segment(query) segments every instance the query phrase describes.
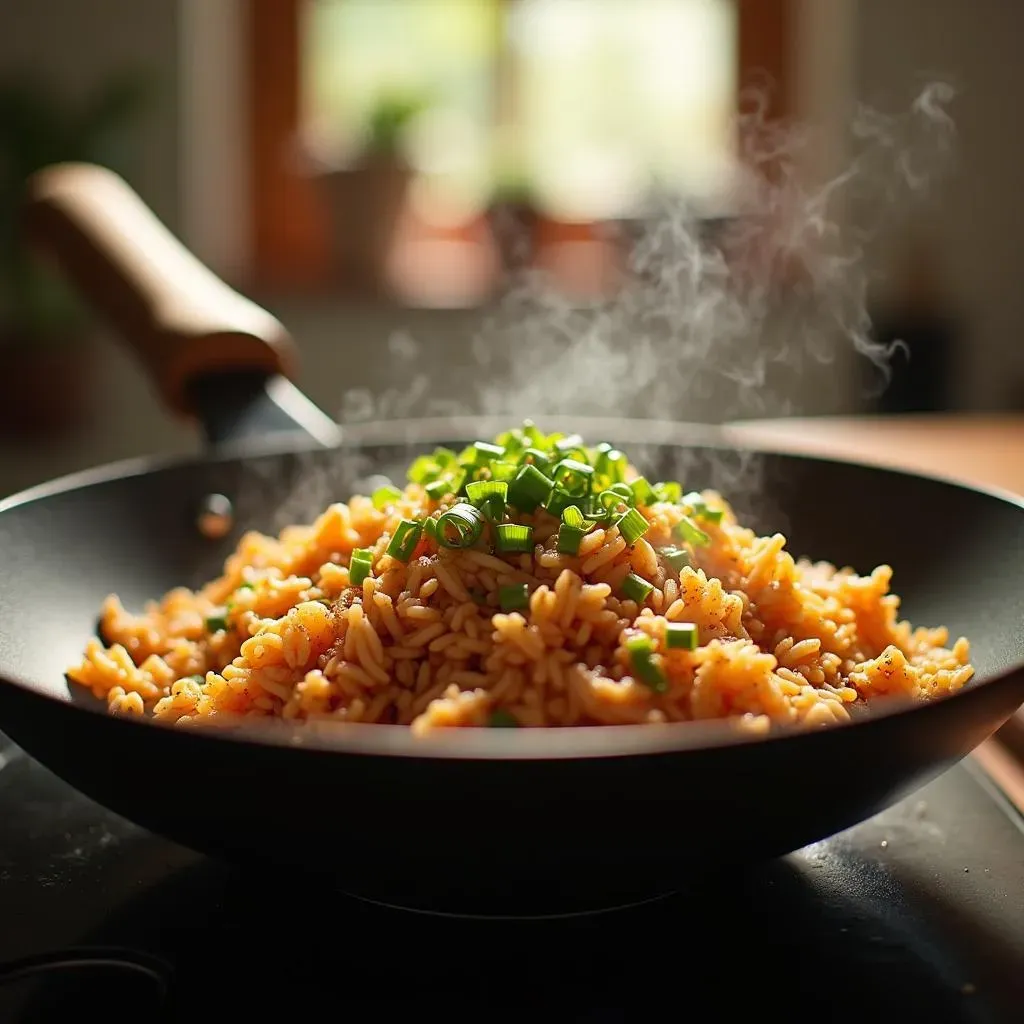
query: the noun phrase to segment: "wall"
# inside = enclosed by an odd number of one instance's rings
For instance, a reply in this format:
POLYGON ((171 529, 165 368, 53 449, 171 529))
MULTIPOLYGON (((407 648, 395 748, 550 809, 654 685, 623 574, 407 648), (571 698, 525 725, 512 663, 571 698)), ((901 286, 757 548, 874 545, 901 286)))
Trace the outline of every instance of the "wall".
POLYGON ((955 174, 937 196, 936 250, 943 264, 946 283, 967 328, 957 357, 958 407, 985 409, 1024 405, 1024 344, 1020 343, 1024 312, 1021 248, 1024 225, 1024 191, 1020 183, 1024 157, 1024 134, 1019 129, 1018 102, 1024 91, 1024 64, 1020 59, 1020 44, 1024 36, 1024 3, 1008 0, 859 0, 857 7, 857 94, 871 105, 900 107, 932 76, 949 76, 960 92, 951 109, 957 130, 955 174))

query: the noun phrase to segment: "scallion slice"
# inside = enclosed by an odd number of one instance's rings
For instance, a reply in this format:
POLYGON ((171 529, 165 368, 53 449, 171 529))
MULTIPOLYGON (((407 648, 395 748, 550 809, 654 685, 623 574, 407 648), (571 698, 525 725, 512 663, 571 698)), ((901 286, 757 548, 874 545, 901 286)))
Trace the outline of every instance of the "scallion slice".
POLYGON ((552 481, 533 465, 527 464, 522 467, 508 488, 508 500, 511 505, 524 512, 532 512, 541 504, 547 500, 552 488, 552 481))
POLYGON ((641 577, 633 573, 629 573, 624 579, 622 585, 622 592, 629 599, 635 601, 638 605, 644 603, 647 597, 654 589, 653 585, 641 577))
POLYGON ((567 507, 579 498, 572 496, 559 486, 553 487, 544 504, 544 508, 553 516, 561 516, 567 507))
POLYGON ((583 438, 578 434, 574 434, 554 440, 554 448, 560 452, 564 453, 583 449, 583 438))
POLYGON ((550 465, 552 460, 548 454, 536 448, 529 447, 522 452, 520 459, 521 464, 532 464, 542 471, 547 469, 550 465))
POLYGON ((454 482, 450 476, 443 476, 425 485, 424 489, 429 497, 433 500, 437 501, 449 494, 454 493, 457 488, 454 486, 454 482))
POLYGON ((567 493, 577 496, 586 494, 590 485, 590 480, 594 472, 593 467, 576 459, 566 458, 557 463, 552 471, 552 477, 555 485, 563 488, 567 493))
POLYGON ((529 603, 529 595, 527 583, 503 586, 499 587, 499 601, 502 611, 508 612, 528 607, 529 603))
POLYGON ((563 522, 559 527, 556 546, 559 553, 570 555, 578 555, 581 542, 587 531, 582 528, 573 526, 563 522))
POLYGON ((350 558, 349 573, 351 585, 360 586, 367 577, 371 575, 373 556, 372 550, 365 549, 354 549, 350 558))
POLYGON ((570 505, 562 511, 561 516, 563 523, 571 527, 578 529, 584 529, 586 525, 586 519, 579 507, 575 505, 570 505))
POLYGON ((479 466, 484 466, 502 458, 505 454, 505 449, 503 446, 481 441, 476 441, 468 451, 471 452, 472 465, 479 466))
POLYGON ((533 548, 533 530, 531 526, 511 523, 495 526, 495 546, 498 552, 503 554, 523 552, 530 552, 533 548))
POLYGON ((600 493, 598 499, 601 507, 607 511, 613 511, 624 505, 631 507, 634 501, 632 492, 627 484, 616 484, 600 493))
POLYGON ((475 544, 483 531, 484 519, 481 511, 471 504, 460 502, 437 518, 437 539, 442 546, 452 549, 467 548, 475 544))
POLYGON ((466 485, 466 494, 472 504, 478 508, 482 508, 485 504, 492 505, 500 505, 503 509, 507 500, 508 488, 508 483, 504 481, 490 480, 472 481, 466 485))
POLYGON ((676 649, 695 650, 699 643, 699 634, 698 627, 693 623, 672 622, 666 624, 665 637, 665 644, 667 649, 676 649))
POLYGON ((663 561, 677 573, 684 568, 692 565, 690 554, 687 550, 674 547, 665 547, 660 550, 660 554, 663 561))
POLYGON ((661 667, 655 659, 652 642, 646 634, 641 634, 628 638, 626 647, 629 654, 633 675, 644 684, 656 692, 662 693, 667 690, 667 681, 661 667))
POLYGON ((620 533, 630 547, 648 532, 650 524, 640 511, 636 508, 629 508, 617 522, 620 533))
POLYGON ((690 509, 694 517, 716 524, 720 523, 724 514, 724 510, 720 508, 713 509, 708 506, 700 492, 691 492, 682 497, 682 503, 690 509))
POLYGON ((407 563, 411 558, 418 544, 423 531, 423 526, 422 522, 404 519, 398 524, 385 552, 400 562, 407 563))
POLYGON ((228 630, 228 623, 226 610, 210 616, 205 619, 205 627, 207 632, 211 634, 219 632, 224 632, 228 630))
POLYGON ((425 536, 429 539, 436 542, 437 538, 437 520, 433 517, 427 517, 423 522, 423 531, 425 536))
POLYGON ((630 486, 635 504, 640 505, 647 506, 653 503, 655 499, 655 494, 648 481, 643 477, 639 477, 631 482, 630 486))
POLYGON ((675 535, 692 544, 700 546, 707 545, 710 541, 710 536, 698 527, 696 523, 690 518, 683 516, 674 528, 675 535))
POLYGON ((489 727, 494 728, 519 728, 519 721, 508 711, 504 709, 495 709, 489 717, 488 722, 489 727))
POLYGON ((402 497, 402 492, 397 488, 390 485, 386 485, 375 490, 371 498, 374 508, 379 511, 392 504, 402 497))
POLYGON ((494 481, 512 481, 518 472, 520 466, 516 463, 502 460, 491 463, 489 467, 490 475, 490 479, 494 481))
POLYGON ((653 486, 653 490, 655 498, 658 502, 669 503, 680 503, 682 492, 682 487, 678 482, 672 481, 666 482, 658 482, 653 486))

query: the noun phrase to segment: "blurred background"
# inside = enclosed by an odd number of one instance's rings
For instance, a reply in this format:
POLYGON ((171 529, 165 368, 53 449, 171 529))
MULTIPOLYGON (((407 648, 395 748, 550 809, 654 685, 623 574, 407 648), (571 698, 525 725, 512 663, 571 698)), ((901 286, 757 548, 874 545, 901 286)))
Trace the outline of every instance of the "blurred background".
MULTIPOLYGON (((607 412, 709 421, 740 415, 1019 409, 1024 403, 1024 289, 1017 280, 1024 197, 1018 183, 1024 140, 1012 127, 1012 98, 1024 91, 1024 67, 1017 58, 1024 5, 994 0, 306 0, 33 0, 0 7, 0 494, 112 458, 195 450, 193 430, 165 414, 130 357, 24 248, 14 227, 20 184, 35 167, 66 159, 96 160, 120 171, 174 232, 221 276, 278 315, 296 336, 304 359, 299 384, 323 407, 346 418, 430 411, 402 397, 426 373, 431 398, 473 411, 479 377, 500 392, 504 373, 482 353, 531 333, 530 358, 544 358, 558 331, 547 334, 542 310, 607 310, 637 272, 634 247, 664 223, 678 225, 658 268, 658 296, 672 295, 692 265, 683 252, 696 239, 744 276, 747 300, 772 308, 730 327, 728 358, 781 373, 722 373, 722 384, 692 389, 675 408, 631 392, 607 412), (933 80, 951 84, 952 138, 942 116, 917 108, 934 137, 912 152, 944 166, 905 166, 914 144, 892 127, 887 168, 867 189, 818 209, 816 188, 848 171, 869 126, 889 125, 863 111, 907 112, 933 80), (836 253, 825 282, 795 268, 785 241, 822 218, 851 232, 880 223, 862 257, 873 282, 864 300, 830 293, 856 276, 836 253), (846 339, 806 343, 818 356, 793 358, 779 338, 851 324, 880 344, 902 338, 912 358, 894 357, 888 388, 846 339), (741 171, 753 151, 762 182, 800 182, 760 197, 758 232, 731 230, 750 214, 741 171), (526 316, 521 306, 523 278, 542 278, 548 299, 526 316), (775 125, 802 124, 799 142, 773 149, 775 125), (907 216, 905 200, 928 177, 927 197, 907 216), (801 204, 795 225, 783 196, 801 204), (896 206, 879 215, 878 194, 896 206)), ((688 307, 666 304, 662 325, 643 341, 675 375, 695 353, 680 325, 688 307)), ((640 345, 625 317, 602 345, 640 345)), ((707 298, 703 285, 677 302, 707 298)), ((698 357, 708 356, 708 323, 698 357)))

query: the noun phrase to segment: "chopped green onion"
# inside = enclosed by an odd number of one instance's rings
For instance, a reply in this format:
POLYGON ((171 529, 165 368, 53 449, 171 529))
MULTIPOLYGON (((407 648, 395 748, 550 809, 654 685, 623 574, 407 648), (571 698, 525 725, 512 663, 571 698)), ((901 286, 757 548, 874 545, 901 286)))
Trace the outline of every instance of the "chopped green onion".
POLYGON ((351 585, 360 586, 367 577, 371 575, 373 558, 373 552, 369 549, 354 549, 350 559, 349 572, 351 585))
POLYGON ((616 483, 624 481, 628 461, 622 452, 612 448, 606 442, 597 447, 597 456, 595 463, 598 479, 603 487, 609 487, 616 483))
POLYGON ((617 484, 599 494, 598 502, 605 511, 613 512, 623 505, 631 507, 634 501, 632 492, 626 484, 617 484))
POLYGON ((679 537, 692 544, 700 546, 707 545, 710 541, 710 536, 698 527, 696 523, 684 515, 674 528, 674 533, 679 537))
POLYGON ((578 499, 569 494, 562 487, 554 486, 544 503, 544 507, 552 516, 561 516, 565 509, 571 504, 578 499))
POLYGON ((504 586, 499 587, 499 601, 502 611, 507 612, 528 607, 529 603, 529 596, 527 583, 504 586))
POLYGON ((498 552, 504 553, 530 552, 533 547, 533 530, 531 526, 509 523, 496 526, 495 531, 495 546, 498 552))
POLYGON ((687 550, 674 547, 665 547, 660 550, 660 554, 664 562, 677 573, 684 568, 692 565, 690 554, 687 550))
POLYGON ((472 505, 464 502, 455 505, 440 516, 437 521, 437 538, 439 543, 445 547, 454 549, 471 547, 478 540, 483 530, 484 522, 482 512, 472 505))
POLYGON ((488 720, 489 727, 494 728, 519 728, 519 721, 509 712, 503 709, 498 709, 492 712, 488 720))
POLYGON ((653 503, 655 499, 655 494, 645 477, 639 477, 630 483, 630 487, 635 504, 647 506, 653 503))
POLYGON ((554 448, 563 453, 572 451, 583 450, 583 438, 578 434, 574 434, 561 438, 554 442, 554 448))
POLYGON ((682 503, 689 507, 695 517, 717 524, 721 522, 725 511, 721 508, 713 509, 708 506, 700 492, 690 492, 683 497, 682 503))
POLYGON ((403 519, 396 528, 386 550, 387 554, 401 562, 406 563, 410 560, 418 544, 423 531, 423 526, 422 522, 403 519))
POLYGON ((627 639, 626 647, 629 654, 633 673, 636 678, 656 692, 662 693, 667 690, 667 681, 661 667, 654 659, 653 645, 649 637, 645 633, 627 639))
POLYGON ((507 499, 508 483, 504 481, 488 480, 472 481, 466 485, 466 494, 472 504, 478 508, 482 508, 486 504, 500 504, 503 508, 507 499))
POLYGON ((408 469, 407 476, 410 481, 424 485, 435 480, 456 463, 457 459, 456 453, 446 448, 438 448, 430 455, 423 455, 417 458, 408 469))
POLYGON ((693 623, 680 623, 675 622, 666 624, 665 639, 667 649, 677 649, 694 650, 698 647, 699 639, 698 627, 693 623))
POLYGON ((471 466, 484 466, 502 458, 505 454, 504 446, 477 441, 467 450, 471 466))
POLYGON ((490 464, 489 468, 492 481, 512 481, 520 468, 517 463, 505 461, 497 461, 490 464))
POLYGON ((445 476, 425 485, 425 490, 428 496, 433 500, 439 500, 448 494, 453 493, 458 489, 455 485, 451 477, 445 476))
POLYGON ((557 539, 557 551, 562 554, 577 555, 583 538, 588 530, 563 522, 559 528, 557 539))
POLYGON ((207 632, 211 634, 229 630, 226 612, 221 613, 209 616, 205 621, 205 627, 207 632))
POLYGON ((617 524, 620 532, 627 544, 631 546, 648 532, 650 524, 640 511, 636 508, 630 508, 619 520, 617 524))
POLYGON ((527 448, 522 454, 520 460, 521 464, 532 464, 542 471, 548 468, 552 461, 548 454, 536 448, 527 448))
POLYGON ((423 521, 424 534, 427 538, 436 542, 437 538, 437 520, 433 517, 429 517, 423 521))
POLYGON ((679 503, 681 498, 682 488, 678 482, 672 481, 656 483, 653 487, 654 496, 658 502, 669 503, 679 503))
POLYGON ((643 604, 648 596, 654 589, 653 585, 641 577, 633 573, 629 573, 624 579, 622 585, 622 590, 626 597, 634 601, 638 604, 643 604))
POLYGON ((578 506, 574 505, 570 505, 562 511, 561 516, 563 523, 571 527, 582 530, 586 525, 586 520, 582 512, 578 506))
POLYGON ((594 472, 593 467, 574 459, 566 458, 557 463, 552 472, 553 482, 569 493, 576 495, 584 495, 589 488, 590 479, 594 472))
POLYGON ((515 478, 511 483, 508 490, 508 500, 510 504, 524 512, 533 512, 537 506, 547 500, 552 488, 552 481, 533 465, 526 464, 520 469, 515 478))
POLYGON ((402 497, 402 492, 397 488, 388 484, 375 490, 372 496, 372 502, 375 509, 380 510, 394 503, 402 497))

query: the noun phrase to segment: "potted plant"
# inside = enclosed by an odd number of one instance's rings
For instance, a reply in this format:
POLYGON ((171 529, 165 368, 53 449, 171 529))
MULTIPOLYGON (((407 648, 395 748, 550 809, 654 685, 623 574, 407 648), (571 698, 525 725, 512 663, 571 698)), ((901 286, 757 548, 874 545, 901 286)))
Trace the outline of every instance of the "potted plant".
POLYGON ((139 109, 144 93, 141 79, 133 73, 111 79, 80 104, 63 103, 41 83, 19 75, 0 82, 0 359, 4 360, 0 381, 0 434, 53 437, 74 428, 89 414, 92 322, 61 279, 31 252, 19 227, 25 182, 35 171, 56 162, 89 161, 116 165, 121 133, 139 109))
POLYGON ((383 287, 388 250, 413 173, 403 154, 402 145, 406 131, 414 120, 429 107, 428 100, 418 94, 396 93, 383 94, 367 117, 362 145, 355 160, 339 167, 322 161, 317 174, 331 213, 333 258, 336 272, 348 285, 379 292, 383 287))

